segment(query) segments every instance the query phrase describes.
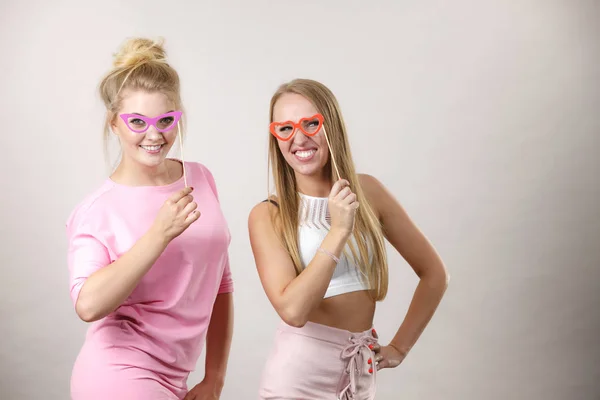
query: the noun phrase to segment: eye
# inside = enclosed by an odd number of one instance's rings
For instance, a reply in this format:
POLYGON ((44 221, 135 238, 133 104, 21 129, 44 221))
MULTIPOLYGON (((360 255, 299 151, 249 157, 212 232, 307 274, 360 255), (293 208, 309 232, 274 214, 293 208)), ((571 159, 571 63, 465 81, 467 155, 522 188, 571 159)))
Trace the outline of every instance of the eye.
POLYGON ((165 117, 160 119, 157 124, 160 129, 165 129, 171 126, 174 122, 174 117, 170 116, 169 117, 165 117))
POLYGON ((146 123, 141 119, 137 118, 133 118, 129 120, 130 124, 140 126, 144 125, 146 123))

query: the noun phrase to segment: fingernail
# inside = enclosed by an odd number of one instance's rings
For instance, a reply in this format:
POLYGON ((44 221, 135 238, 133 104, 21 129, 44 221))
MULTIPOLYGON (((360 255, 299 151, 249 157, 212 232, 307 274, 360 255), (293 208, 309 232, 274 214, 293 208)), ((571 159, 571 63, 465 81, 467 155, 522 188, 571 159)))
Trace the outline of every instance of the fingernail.
POLYGON ((372 331, 373 335, 376 335, 376 331, 373 327, 372 331))
POLYGON ((375 345, 370 344, 369 347, 369 349, 373 350, 374 346, 375 345))
POLYGON ((372 360, 370 357, 368 360, 368 364, 372 364, 372 360))
POLYGON ((369 370, 369 373, 373 373, 373 369, 371 367, 369 370))

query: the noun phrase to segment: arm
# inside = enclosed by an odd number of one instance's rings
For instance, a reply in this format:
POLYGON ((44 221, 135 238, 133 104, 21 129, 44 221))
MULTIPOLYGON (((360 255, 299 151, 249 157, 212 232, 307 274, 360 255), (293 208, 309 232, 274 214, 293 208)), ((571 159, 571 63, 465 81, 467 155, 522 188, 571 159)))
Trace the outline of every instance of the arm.
POLYGON ((390 344, 404 357, 410 350, 416 342, 433 316, 446 290, 449 280, 449 275, 441 259, 429 241, 413 222, 399 203, 387 189, 374 177, 366 175, 361 175, 361 183, 373 203, 382 223, 385 237, 407 262, 420 279, 404 320, 390 344))
POLYGON ((103 318, 116 309, 126 300, 166 247, 167 243, 161 236, 152 232, 148 232, 127 252, 116 261, 93 272, 84 282, 76 300, 75 308, 78 315, 83 321, 90 322, 103 318))
MULTIPOLYGON (((69 267, 71 271, 72 288, 71 293, 77 313, 82 320, 90 322, 103 318, 119 307, 129 296, 165 249, 170 241, 177 236, 199 217, 199 213, 195 211, 196 204, 190 194, 193 188, 186 188, 174 194, 163 204, 151 228, 124 254, 111 264, 107 249, 94 236, 94 229, 89 228, 85 223, 74 223, 75 232, 70 232, 69 249, 69 267)), ((72 230, 70 223, 68 231, 72 230)))
MULTIPOLYGON (((232 339, 234 321, 233 298, 233 281, 229 261, 229 254, 226 254, 226 261, 218 292, 213 307, 207 332, 206 343, 205 374, 204 379, 189 391, 183 400, 198 400, 219 399, 224 386, 232 339)), ((204 166, 200 165, 215 196, 218 203, 219 198, 215 180, 209 169, 204 166)))
POLYGON ((209 384, 216 396, 220 396, 224 384, 233 332, 233 298, 232 293, 220 293, 217 296, 213 309, 211 320, 208 328, 206 344, 207 350, 205 364, 205 383, 209 384))
MULTIPOLYGON (((261 203, 254 207, 249 216, 249 229, 250 241, 257 269, 261 283, 269 300, 282 320, 291 326, 300 327, 305 325, 311 312, 318 307, 324 296, 336 266, 335 260, 319 251, 302 272, 297 276, 291 257, 281 243, 272 223, 268 207, 275 207, 269 203, 261 203)), ((331 229, 320 246, 339 257, 349 237, 349 233, 341 230, 331 229)))

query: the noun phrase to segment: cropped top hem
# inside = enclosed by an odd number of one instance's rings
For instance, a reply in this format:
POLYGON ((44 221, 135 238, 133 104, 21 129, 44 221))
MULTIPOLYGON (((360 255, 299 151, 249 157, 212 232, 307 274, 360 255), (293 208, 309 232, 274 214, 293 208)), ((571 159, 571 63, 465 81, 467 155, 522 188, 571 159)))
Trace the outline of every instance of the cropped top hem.
POLYGON ((371 289, 367 286, 357 282, 353 282, 355 283, 351 283, 338 286, 330 286, 327 290, 324 299, 344 294, 353 292, 362 291, 367 291, 371 289))

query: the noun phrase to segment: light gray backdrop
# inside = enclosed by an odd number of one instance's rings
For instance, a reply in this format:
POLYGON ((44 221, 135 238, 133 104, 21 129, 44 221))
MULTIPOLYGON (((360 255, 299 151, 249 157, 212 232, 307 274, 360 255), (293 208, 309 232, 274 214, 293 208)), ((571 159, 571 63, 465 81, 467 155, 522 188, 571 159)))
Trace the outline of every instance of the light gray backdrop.
MULTIPOLYGON (((2 184, 0 266, 0 382, 2 399, 67 400, 71 367, 84 337, 86 324, 76 318, 69 297, 64 223, 72 207, 106 178, 101 139, 103 108, 95 90, 102 75, 110 66, 112 54, 127 36, 164 36, 171 61, 181 74, 190 130, 186 145, 186 158, 202 162, 214 172, 232 235, 231 260, 235 282, 235 335, 223 400, 255 399, 260 374, 278 320, 259 284, 248 240, 246 219, 251 208, 266 196, 268 102, 277 85, 291 78, 306 77, 321 80, 337 94, 345 116, 358 169, 376 176, 390 188, 440 251, 453 277, 445 300, 416 347, 401 367, 379 373, 379 399, 509 400, 590 400, 599 398, 600 363, 598 298, 600 213, 598 185, 600 132, 599 5, 598 1, 548 0, 479 1, 223 1, 3 1, 1 6, 0 45, 3 167, 0 172, 2 184)), ((390 339, 403 318, 417 280, 398 254, 391 252, 391 295, 378 309, 376 324, 383 342, 390 339)), ((202 377, 202 359, 189 381, 192 386, 202 377)))

